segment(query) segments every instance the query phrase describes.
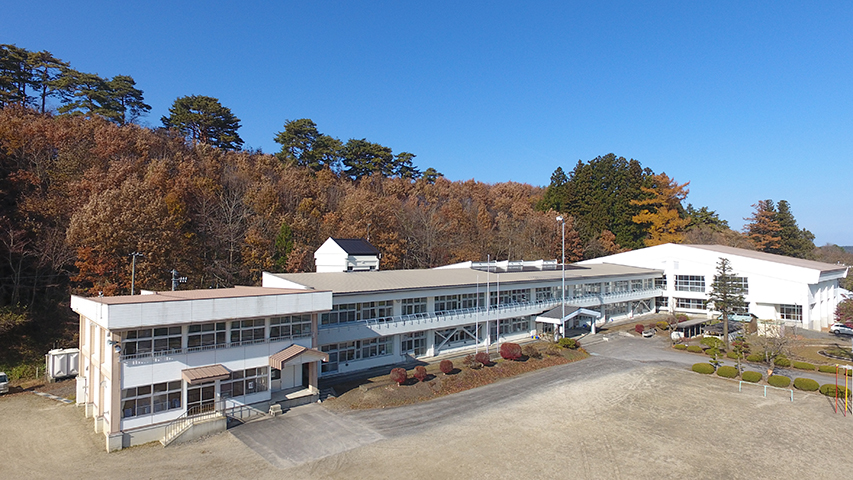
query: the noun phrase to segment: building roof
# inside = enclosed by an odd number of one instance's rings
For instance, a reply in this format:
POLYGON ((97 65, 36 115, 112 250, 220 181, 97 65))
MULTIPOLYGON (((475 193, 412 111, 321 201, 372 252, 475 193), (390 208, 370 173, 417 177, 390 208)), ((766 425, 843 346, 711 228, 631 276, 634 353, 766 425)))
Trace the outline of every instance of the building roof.
POLYGON ((336 243, 349 255, 373 255, 380 256, 380 251, 366 240, 358 238, 346 239, 330 238, 336 243))
MULTIPOLYGON (((483 286, 489 281, 495 284, 499 279, 502 284, 527 283, 560 280, 562 274, 562 270, 527 271, 492 274, 468 268, 392 270, 367 272, 333 272, 313 273, 265 274, 309 288, 332 291, 336 294, 357 293, 369 293, 383 291, 417 290, 483 286)), ((565 270, 567 281, 636 275, 648 275, 661 274, 661 270, 610 264, 596 264, 583 266, 573 265, 565 270)))
POLYGON ((236 286, 232 288, 212 289, 180 290, 176 291, 154 292, 149 294, 96 297, 84 297, 88 300, 107 305, 135 304, 148 303, 178 301, 230 298, 251 297, 306 293, 301 289, 270 288, 251 286, 236 286))
POLYGON ((328 361, 329 358, 328 353, 322 352, 318 350, 305 347, 297 344, 294 344, 274 354, 269 357, 269 365, 274 368, 281 370, 290 361, 304 354, 306 354, 311 360, 320 361, 328 361))
POLYGON ((230 372, 227 368, 220 364, 214 364, 205 366, 190 368, 182 370, 182 378, 190 385, 196 385, 202 383, 227 379, 230 377, 230 372))
POLYGON ((756 251, 721 245, 683 245, 681 246, 696 248, 728 255, 737 255, 743 257, 772 262, 778 263, 825 272, 844 270, 848 266, 815 261, 756 251))

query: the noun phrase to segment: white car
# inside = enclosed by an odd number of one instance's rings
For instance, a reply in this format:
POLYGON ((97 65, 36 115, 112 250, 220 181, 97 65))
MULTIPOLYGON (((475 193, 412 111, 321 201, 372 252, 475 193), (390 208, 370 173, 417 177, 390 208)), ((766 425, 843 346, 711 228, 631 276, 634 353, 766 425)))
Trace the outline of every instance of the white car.
POLYGON ((4 394, 8 392, 8 378, 6 374, 4 372, 0 372, 0 394, 4 394))
POLYGON ((853 336, 853 326, 847 324, 841 323, 834 323, 830 328, 830 333, 837 335, 848 335, 853 336))

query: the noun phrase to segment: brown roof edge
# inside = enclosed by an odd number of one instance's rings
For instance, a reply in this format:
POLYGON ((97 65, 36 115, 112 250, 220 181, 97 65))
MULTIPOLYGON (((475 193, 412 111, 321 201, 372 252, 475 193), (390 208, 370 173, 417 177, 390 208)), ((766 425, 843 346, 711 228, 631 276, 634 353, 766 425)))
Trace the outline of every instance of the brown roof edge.
POLYGON ((289 362, 304 354, 313 358, 313 361, 328 361, 328 354, 324 352, 299 345, 294 344, 274 354, 269 357, 269 366, 280 370, 289 362))
POLYGON ((222 380, 230 378, 230 372, 227 368, 220 364, 214 364, 216 365, 211 365, 186 369, 182 370, 182 378, 190 385, 195 385, 207 382, 211 382, 217 380, 222 380))

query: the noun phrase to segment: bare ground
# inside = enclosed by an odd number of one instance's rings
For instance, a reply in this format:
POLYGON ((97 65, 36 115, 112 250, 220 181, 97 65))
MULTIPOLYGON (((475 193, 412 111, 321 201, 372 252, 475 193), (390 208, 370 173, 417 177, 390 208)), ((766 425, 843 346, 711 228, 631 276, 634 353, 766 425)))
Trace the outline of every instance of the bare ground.
MULTIPOLYGON (((738 394, 737 382, 695 374, 686 370, 592 357, 588 360, 551 368, 568 379, 479 408, 466 415, 438 413, 415 406, 393 409, 396 419, 428 410, 430 417, 413 419, 412 433, 381 434, 382 413, 335 414, 379 431, 378 441, 289 468, 277 468, 267 461, 263 451, 256 452, 228 432, 190 443, 164 448, 157 443, 108 454, 103 451, 103 436, 92 432, 92 422, 78 408, 26 393, 0 398, 0 457, 11 478, 195 478, 497 478, 531 478, 554 477, 634 479, 659 478, 791 478, 843 478, 853 467, 853 459, 839 453, 834 446, 846 444, 853 419, 833 413, 831 402, 823 396, 796 392, 793 404, 787 393, 772 390, 766 399, 757 385, 738 394)), ((285 444, 302 440, 286 435, 272 441, 285 444)), ((501 388, 500 383, 485 388, 501 388)))

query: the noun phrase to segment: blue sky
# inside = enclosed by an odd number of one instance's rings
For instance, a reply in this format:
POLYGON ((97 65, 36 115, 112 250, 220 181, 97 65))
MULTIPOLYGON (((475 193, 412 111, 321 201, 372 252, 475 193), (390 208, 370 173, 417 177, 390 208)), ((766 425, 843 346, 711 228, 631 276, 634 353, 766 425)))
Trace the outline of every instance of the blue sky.
POLYGON ((134 2, 14 2, 5 6, 0 21, 0 43, 12 43, 29 50, 47 50, 79 70, 109 77, 119 74, 132 75, 153 110, 141 123, 157 127, 176 97, 193 94, 217 97, 240 118, 245 146, 273 153, 279 146, 272 140, 287 119, 311 118, 322 132, 341 139, 361 138, 418 155, 413 162, 420 168, 434 167, 451 180, 510 181, 546 185, 556 166, 568 171, 579 161, 614 152, 690 185, 689 203, 710 208, 739 230, 759 199, 788 200, 800 226, 816 234, 816 244, 853 245, 853 226, 847 201, 852 178, 853 114, 853 2, 602 2, 598 1, 462 2, 431 1, 250 2, 180 1, 134 2))

